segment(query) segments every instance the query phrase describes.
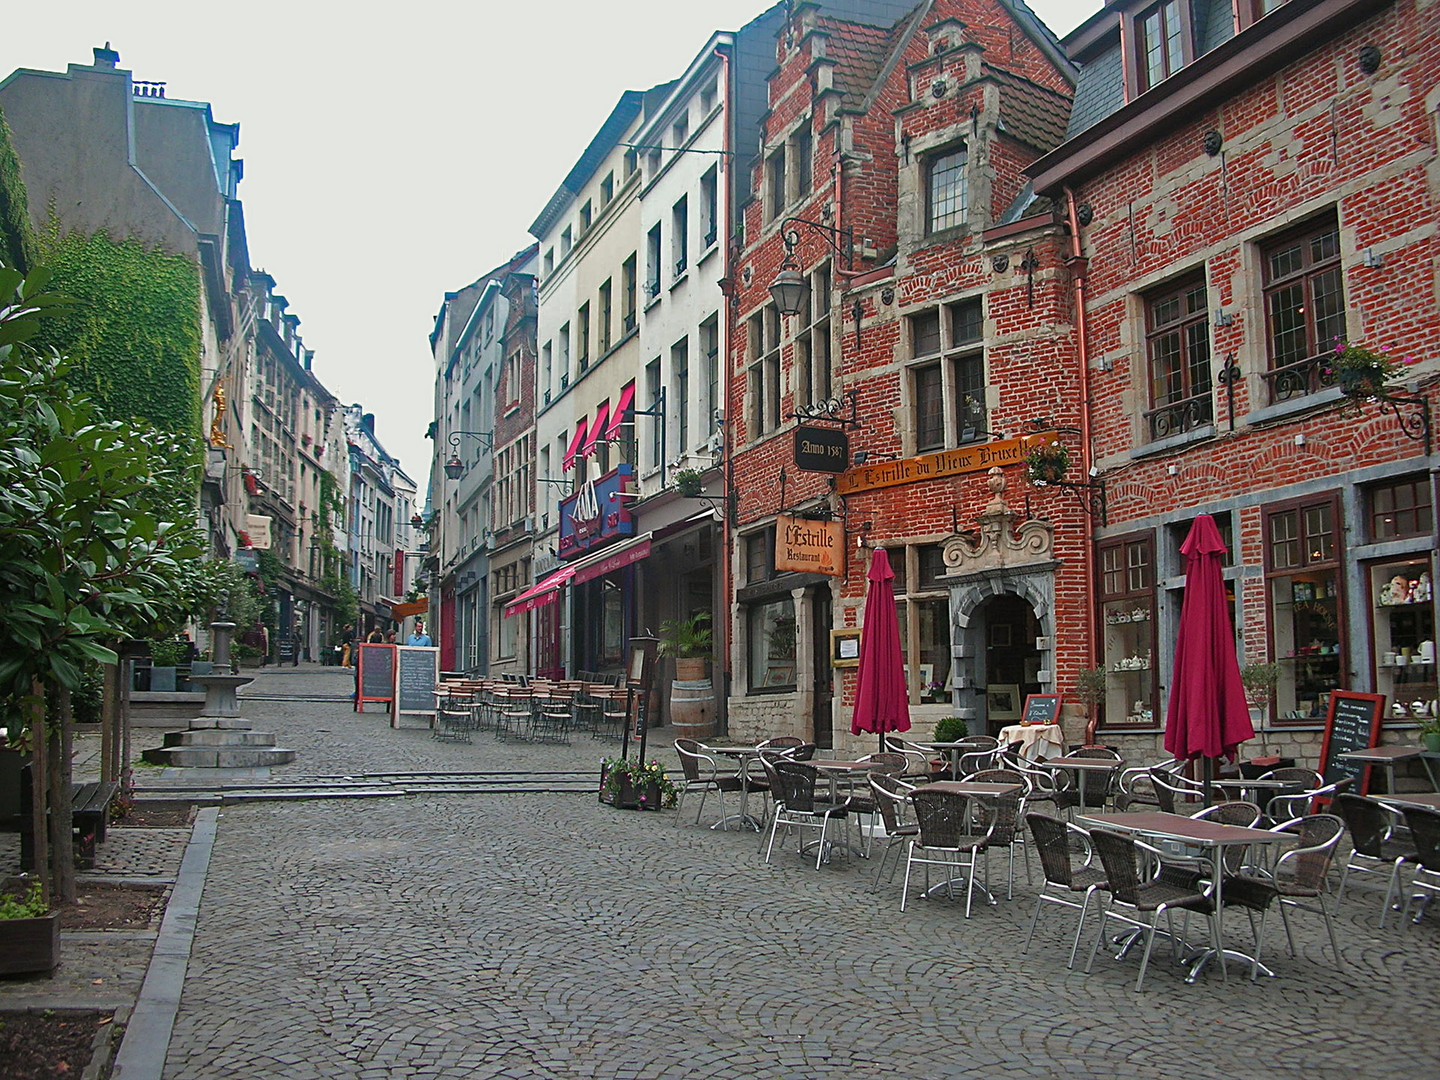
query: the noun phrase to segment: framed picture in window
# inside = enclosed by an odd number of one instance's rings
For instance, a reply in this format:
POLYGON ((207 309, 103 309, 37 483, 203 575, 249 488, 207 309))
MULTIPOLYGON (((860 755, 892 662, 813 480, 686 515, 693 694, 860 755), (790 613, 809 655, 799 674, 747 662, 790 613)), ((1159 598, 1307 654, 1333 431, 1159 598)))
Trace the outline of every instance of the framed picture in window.
POLYGON ((1019 686, 1014 684, 989 684, 986 689, 987 717, 991 720, 1015 720, 1020 718, 1022 706, 1019 686))
POLYGON ((831 630, 831 658, 832 668, 852 668, 858 666, 859 649, 861 632, 861 627, 847 627, 831 630))
POLYGON ((773 663, 768 666, 762 686, 768 688, 788 687, 795 685, 795 665, 791 663, 773 663))

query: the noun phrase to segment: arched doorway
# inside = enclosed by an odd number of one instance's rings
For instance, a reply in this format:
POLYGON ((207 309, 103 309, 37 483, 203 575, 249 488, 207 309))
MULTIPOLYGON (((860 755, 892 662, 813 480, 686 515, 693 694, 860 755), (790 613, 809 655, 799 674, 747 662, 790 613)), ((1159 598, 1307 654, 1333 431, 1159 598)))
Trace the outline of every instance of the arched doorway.
POLYGON ((1016 593, 1003 593, 989 598, 979 605, 971 621, 970 633, 983 641, 983 661, 984 693, 981 697, 983 727, 971 726, 974 733, 996 734, 1000 728, 1018 721, 1025 697, 1029 694, 1043 692, 1040 680, 1041 651, 1036 642, 1042 637, 1039 620, 1028 602, 1016 593))

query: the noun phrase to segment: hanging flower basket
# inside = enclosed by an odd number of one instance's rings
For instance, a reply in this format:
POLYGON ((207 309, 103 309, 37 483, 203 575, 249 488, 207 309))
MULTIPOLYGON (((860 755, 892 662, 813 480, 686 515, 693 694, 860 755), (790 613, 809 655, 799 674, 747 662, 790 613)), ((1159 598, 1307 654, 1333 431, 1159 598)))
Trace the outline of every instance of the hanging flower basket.
POLYGON ((703 491, 702 474, 695 470, 685 469, 677 472, 674 477, 678 492, 683 497, 690 498, 699 497, 703 491))
POLYGON ((1349 401, 1359 403, 1385 394, 1385 384, 1402 370, 1408 364, 1415 363, 1414 358, 1396 359, 1386 346, 1377 351, 1361 345, 1337 341, 1332 359, 1322 373, 1323 377, 1337 386, 1349 401))
POLYGON ((1058 441, 1036 444, 1030 451, 1027 457, 1027 477, 1033 486, 1043 486, 1062 480, 1068 468, 1070 457, 1068 449, 1058 441))

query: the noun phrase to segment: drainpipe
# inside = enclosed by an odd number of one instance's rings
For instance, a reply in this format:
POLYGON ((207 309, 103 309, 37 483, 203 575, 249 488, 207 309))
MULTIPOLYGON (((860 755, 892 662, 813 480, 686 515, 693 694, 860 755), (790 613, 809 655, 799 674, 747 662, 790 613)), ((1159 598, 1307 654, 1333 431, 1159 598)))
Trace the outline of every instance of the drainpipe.
POLYGON ((723 366, 717 383, 723 390, 723 418, 720 427, 722 442, 722 542, 720 559, 720 618, 712 620, 712 626, 720 626, 721 685, 717 689, 717 711, 728 733, 728 700, 731 686, 733 629, 732 540, 731 505, 735 495, 731 437, 730 350, 735 342, 737 272, 733 234, 735 223, 732 219, 737 199, 736 177, 738 168, 732 152, 731 131, 736 105, 732 74, 732 47, 720 46, 712 51, 721 60, 724 85, 723 151, 720 164, 725 178, 723 209, 726 232, 723 237, 725 265, 724 275, 731 285, 725 297, 724 341, 717 361, 723 366))
MULTIPOLYGON (((1076 198, 1072 188, 1065 186, 1066 210, 1070 229, 1071 251, 1068 261, 1071 266, 1074 285, 1077 337, 1078 367, 1081 393, 1080 398, 1081 464, 1083 483, 1091 482, 1092 453, 1091 434, 1091 408, 1088 351, 1088 326, 1086 308, 1086 286, 1087 266, 1081 245, 1076 198)), ((1092 667, 1096 665, 1095 639, 1096 626, 1093 569, 1093 516, 1087 512, 1084 516, 1084 540, 1082 565, 1086 578, 1082 593, 1085 598, 1085 667, 1092 667)))

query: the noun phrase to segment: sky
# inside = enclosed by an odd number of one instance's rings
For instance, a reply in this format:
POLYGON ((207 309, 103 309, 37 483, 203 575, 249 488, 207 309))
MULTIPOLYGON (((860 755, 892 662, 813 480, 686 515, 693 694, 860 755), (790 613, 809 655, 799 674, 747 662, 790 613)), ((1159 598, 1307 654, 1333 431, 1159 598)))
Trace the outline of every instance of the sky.
MULTIPOLYGON (((54 71, 92 62, 92 48, 108 42, 137 80, 165 81, 167 97, 210 102, 217 122, 240 124, 239 156, 246 162, 241 188, 252 267, 269 272, 296 317, 319 379, 345 404, 360 403, 376 415, 376 436, 423 490, 428 479, 434 372, 427 338, 445 293, 463 287, 532 242, 526 231, 625 89, 648 87, 679 76, 715 29, 736 30, 768 7, 767 0, 550 0, 546 4, 413 0, 400 6, 338 7, 332 0, 221 6, 162 0, 133 4, 72 0, 64 4, 24 4, 6 14, 0 41, 0 79, 20 67, 54 71)), ((1033 10, 1061 37, 1101 6, 1100 0, 1029 0, 1033 10)))

